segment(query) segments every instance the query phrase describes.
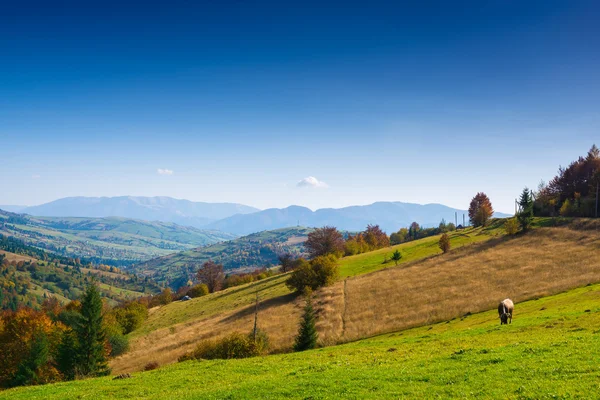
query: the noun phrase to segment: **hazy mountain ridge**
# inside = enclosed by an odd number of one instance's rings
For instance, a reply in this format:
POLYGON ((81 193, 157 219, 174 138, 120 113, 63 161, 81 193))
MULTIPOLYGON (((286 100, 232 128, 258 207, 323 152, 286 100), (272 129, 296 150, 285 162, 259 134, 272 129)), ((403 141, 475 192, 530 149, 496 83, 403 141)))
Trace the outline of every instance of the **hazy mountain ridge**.
MULTIPOLYGON (((437 226, 443 218, 448 222, 455 222, 455 212, 458 217, 458 224, 462 224, 462 215, 468 220, 468 211, 456 209, 440 204, 420 204, 397 202, 377 202, 369 205, 359 206, 352 206, 336 209, 330 208, 320 209, 313 211, 305 207, 293 206, 281 209, 273 208, 246 215, 235 215, 206 225, 210 228, 242 235, 265 230, 277 229, 299 225, 303 226, 320 227, 327 225, 334 226, 340 230, 353 231, 363 230, 369 224, 378 224, 381 228, 389 233, 394 232, 403 227, 407 227, 414 221, 425 227, 437 226)), ((505 217, 510 216, 503 213, 496 213, 494 217, 505 217)))
POLYGON ((253 207, 235 203, 217 203, 195 202, 165 197, 119 196, 121 197, 69 197, 56 200, 42 205, 27 207, 20 209, 12 207, 17 212, 36 216, 53 217, 91 217, 95 218, 114 217, 120 217, 150 221, 172 222, 181 225, 186 225, 201 228, 212 222, 238 214, 244 214, 260 211, 253 207))

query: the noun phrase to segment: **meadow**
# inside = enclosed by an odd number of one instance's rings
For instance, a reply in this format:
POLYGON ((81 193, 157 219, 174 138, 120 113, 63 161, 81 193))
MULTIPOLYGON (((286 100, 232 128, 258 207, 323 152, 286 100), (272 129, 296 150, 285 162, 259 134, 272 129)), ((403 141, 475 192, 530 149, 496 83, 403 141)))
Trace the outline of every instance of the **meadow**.
POLYGON ((341 345, 303 352, 237 360, 190 361, 169 366, 153 371, 133 374, 130 379, 116 380, 110 377, 42 386, 21 388, 0 392, 0 399, 109 399, 113 398, 150 399, 162 398, 197 399, 286 398, 290 399, 379 398, 490 398, 527 399, 594 398, 600 391, 600 369, 597 362, 600 356, 600 285, 591 285, 559 294, 516 304, 514 322, 500 327, 496 310, 459 317, 446 321, 341 345))
MULTIPOLYGON (((314 301, 319 316, 318 325, 322 345, 335 345, 387 332, 391 332, 451 319, 461 315, 493 309, 504 298, 509 297, 518 302, 551 294, 600 281, 600 231, 597 223, 590 222, 587 226, 571 225, 555 228, 539 228, 518 237, 490 236, 490 240, 461 247, 449 253, 405 262, 396 267, 392 263, 379 266, 380 270, 344 279, 315 293, 314 301)), ((282 352, 290 349, 298 326, 303 300, 291 294, 284 284, 285 276, 276 276, 260 282, 227 290, 187 302, 180 302, 152 310, 150 318, 140 330, 134 333, 130 352, 114 360, 111 365, 116 373, 139 371, 149 362, 157 362, 161 365, 175 362, 180 355, 193 349, 200 340, 236 331, 249 332, 253 323, 253 304, 257 291, 260 297, 259 326, 270 335, 272 352, 282 352)), ((351 265, 352 257, 341 260, 342 266, 351 265)), ((420 246, 425 242, 415 241, 413 245, 420 246)))

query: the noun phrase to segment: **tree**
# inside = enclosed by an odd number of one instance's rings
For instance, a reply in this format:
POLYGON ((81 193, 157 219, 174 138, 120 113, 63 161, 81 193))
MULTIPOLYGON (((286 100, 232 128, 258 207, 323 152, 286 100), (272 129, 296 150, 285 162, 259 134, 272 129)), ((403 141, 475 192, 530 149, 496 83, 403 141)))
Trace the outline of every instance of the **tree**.
POLYGON ((78 344, 78 355, 77 370, 84 376, 104 376, 110 373, 106 360, 106 356, 105 335, 103 327, 102 302, 100 295, 95 285, 91 283, 88 287, 81 303, 81 318, 75 326, 78 344))
POLYGON ((408 236, 411 240, 415 240, 418 239, 419 231, 420 233, 421 228, 417 222, 413 222, 409 227, 408 232, 408 236))
POLYGON ((281 272, 284 273, 288 272, 294 269, 297 265, 296 260, 291 254, 287 253, 286 253, 279 256, 278 259, 281 266, 281 272))
POLYGON ((439 244, 438 242, 439 248, 444 252, 442 253, 446 253, 450 250, 451 246, 450 240, 448 235, 445 233, 440 237, 439 244))
POLYGON ((312 304, 312 296, 310 290, 306 294, 306 301, 302 318, 300 325, 298 334, 295 340, 294 351, 302 351, 316 348, 318 335, 316 329, 316 319, 312 304))
POLYGON ((77 351, 77 340, 73 331, 69 329, 63 333, 61 340, 57 349, 56 361, 57 367, 65 380, 74 380, 76 376, 77 361, 76 357, 77 351))
POLYGON ((335 227, 325 226, 325 227, 316 229, 316 230, 308 234, 308 237, 304 244, 310 258, 314 258, 331 254, 339 258, 344 252, 344 239, 342 235, 335 227))
POLYGON ((327 256, 320 256, 314 259, 309 262, 301 258, 299 264, 294 270, 286 282, 286 285, 291 289, 301 293, 305 293, 307 289, 315 290, 321 287, 330 285, 335 281, 338 275, 338 269, 337 258, 332 255, 327 256))
POLYGON ((389 238, 386 233, 382 231, 378 225, 371 225, 369 224, 363 234, 364 238, 369 250, 373 250, 378 249, 389 246, 390 242, 389 238))
POLYGON ((49 357, 49 345, 47 335, 42 332, 35 335, 28 355, 21 360, 16 373, 13 379, 12 386, 17 386, 30 385, 44 383, 42 379, 38 376, 43 366, 47 364, 49 357))
POLYGON ((489 220, 492 216, 494 212, 491 202, 488 196, 484 192, 480 192, 475 195, 471 201, 468 212, 471 223, 476 227, 485 226, 489 220))
POLYGON ((221 289, 222 287, 225 276, 222 264, 218 264, 210 260, 203 264, 201 268, 197 272, 197 277, 200 282, 206 284, 210 292, 213 293, 221 289))
POLYGON ((390 235, 390 244, 393 245, 400 244, 406 242, 409 236, 409 232, 407 228, 401 228, 399 231, 390 235))
POLYGON ((520 209, 517 214, 517 218, 520 225, 523 231, 528 230, 530 226, 533 219, 533 198, 532 193, 526 186, 521 193, 520 198, 518 202, 520 209))
POLYGON ((519 224, 516 218, 508 218, 510 219, 506 219, 504 226, 505 230, 508 235, 514 235, 518 232, 518 228, 519 224))
POLYGON ((402 255, 400 251, 397 248, 393 253, 391 258, 395 263, 396 267, 397 266, 399 261, 402 259, 402 255))
POLYGON ((201 297, 206 295, 209 294, 209 290, 207 285, 202 283, 203 284, 200 284, 196 285, 187 291, 187 295, 193 298, 201 297))

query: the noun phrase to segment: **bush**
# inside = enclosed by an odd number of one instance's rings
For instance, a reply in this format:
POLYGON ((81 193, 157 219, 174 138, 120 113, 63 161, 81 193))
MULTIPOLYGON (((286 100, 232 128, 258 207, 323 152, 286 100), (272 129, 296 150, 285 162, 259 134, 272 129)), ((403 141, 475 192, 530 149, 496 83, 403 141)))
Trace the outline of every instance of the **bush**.
POLYGON ((126 336, 118 334, 108 336, 108 342, 111 348, 110 353, 110 357, 115 357, 124 354, 129 348, 129 340, 126 336))
POLYGON ((151 362, 149 362, 149 363, 145 365, 143 371, 149 371, 154 370, 159 368, 159 363, 155 361, 151 362))
POLYGON ((446 253, 450 250, 451 246, 449 236, 445 233, 440 237, 439 244, 438 242, 439 248, 444 252, 442 253, 446 253))
POLYGON ((201 297, 206 295, 209 294, 209 290, 207 285, 202 283, 195 286, 188 290, 187 295, 193 298, 201 297))
POLYGON ((339 274, 337 260, 336 256, 331 255, 327 256, 319 256, 309 262, 303 259, 299 266, 293 271, 286 283, 289 288, 298 292, 304 293, 307 287, 314 291, 321 287, 330 285, 335 281, 339 274))
POLYGON ((505 230, 508 235, 515 235, 518 231, 519 224, 518 223, 516 219, 517 218, 510 218, 505 221, 505 222, 504 226, 505 230))
POLYGON ((211 339, 200 342, 197 346, 195 350, 179 358, 179 362, 193 359, 201 360, 222 359, 232 359, 253 357, 261 354, 261 347, 257 345, 258 341, 255 343, 250 336, 235 332, 217 340, 211 339))
POLYGON ((142 324, 148 317, 148 311, 146 307, 140 303, 136 302, 132 302, 124 307, 120 308, 115 311, 115 315, 118 322, 123 328, 123 333, 127 334, 139 328, 142 324))

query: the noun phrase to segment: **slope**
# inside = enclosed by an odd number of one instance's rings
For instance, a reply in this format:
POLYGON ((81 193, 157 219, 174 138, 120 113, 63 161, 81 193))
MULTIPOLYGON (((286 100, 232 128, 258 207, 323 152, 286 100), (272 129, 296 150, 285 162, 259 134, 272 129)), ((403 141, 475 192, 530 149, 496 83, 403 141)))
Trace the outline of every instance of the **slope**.
POLYGON ((36 217, 11 213, 0 210, 0 233, 21 239, 31 245, 62 255, 118 265, 125 265, 178 251, 211 244, 236 237, 231 234, 208 230, 201 230, 169 223, 144 221, 113 217, 107 218, 80 218, 36 217))
POLYGON ((574 397, 591 398, 597 396, 600 373, 596 360, 600 357, 600 285, 594 285, 551 296, 517 304, 513 325, 499 326, 496 311, 489 311, 441 323, 384 335, 343 345, 304 352, 240 360, 190 361, 149 372, 133 374, 132 379, 114 380, 110 377, 35 387, 19 388, 0 393, 0 399, 72 399, 92 396, 99 399, 120 398, 154 399, 159 398, 193 399, 198 398, 439 398, 570 398, 574 397))
POLYGON ((301 255, 303 251, 302 244, 312 229, 300 227, 295 227, 257 233, 225 242, 181 252, 158 258, 134 265, 131 270, 138 274, 151 277, 160 282, 168 283, 174 287, 183 284, 193 277, 200 265, 209 259, 222 264, 227 271, 238 270, 249 270, 261 267, 278 265, 278 254, 287 253, 301 255))
MULTIPOLYGON (((439 256, 423 253, 416 259, 409 258, 396 268, 390 263, 377 265, 381 270, 351 277, 319 291, 315 300, 319 313, 319 328, 322 344, 335 344, 396 330, 427 324, 493 308, 503 298, 510 297, 517 302, 600 281, 600 231, 598 222, 574 222, 564 227, 536 229, 527 234, 512 238, 489 235, 487 241, 482 241, 483 231, 472 234, 482 243, 471 244, 439 256)), ((192 349, 203 338, 219 336, 232 331, 249 331, 253 323, 253 300, 257 290, 261 299, 259 324, 270 336, 273 351, 283 351, 291 348, 303 301, 293 296, 285 286, 285 276, 277 276, 257 283, 231 289, 184 303, 177 303, 154 310, 147 322, 135 335, 130 352, 112 362, 116 372, 140 370, 147 362, 156 361, 163 364, 175 361, 181 354, 192 349)), ((341 276, 354 275, 349 270, 355 269, 353 256, 341 260, 341 276)), ((410 246, 421 247, 423 242, 406 243, 403 251, 409 252, 410 246)), ((372 256, 381 261, 381 254, 372 256)))

